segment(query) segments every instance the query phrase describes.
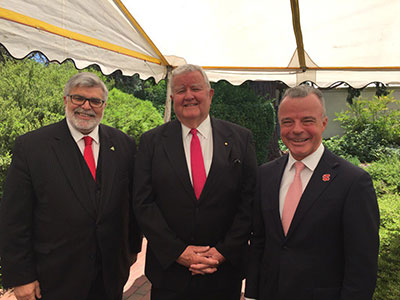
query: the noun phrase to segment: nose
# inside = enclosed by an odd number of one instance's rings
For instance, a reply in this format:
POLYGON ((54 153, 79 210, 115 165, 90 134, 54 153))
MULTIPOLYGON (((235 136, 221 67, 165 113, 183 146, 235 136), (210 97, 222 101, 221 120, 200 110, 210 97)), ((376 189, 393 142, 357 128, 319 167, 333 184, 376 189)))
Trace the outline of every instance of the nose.
POLYGON ((294 123, 293 127, 292 132, 296 134, 301 134, 303 131, 303 127, 301 123, 302 122, 294 122, 294 123))
POLYGON ((190 89, 187 89, 184 95, 184 99, 186 99, 190 100, 194 98, 192 93, 190 89))
POLYGON ((80 106, 84 109, 87 110, 91 110, 91 106, 90 105, 89 100, 86 100, 84 104, 80 106))

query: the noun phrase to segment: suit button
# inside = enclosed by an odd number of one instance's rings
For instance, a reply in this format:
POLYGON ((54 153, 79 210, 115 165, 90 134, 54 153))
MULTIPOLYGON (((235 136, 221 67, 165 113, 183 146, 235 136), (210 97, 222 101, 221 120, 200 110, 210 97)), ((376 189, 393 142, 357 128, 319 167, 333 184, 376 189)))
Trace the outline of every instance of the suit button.
POLYGON ((288 250, 289 248, 285 245, 283 245, 282 248, 284 250, 288 250))

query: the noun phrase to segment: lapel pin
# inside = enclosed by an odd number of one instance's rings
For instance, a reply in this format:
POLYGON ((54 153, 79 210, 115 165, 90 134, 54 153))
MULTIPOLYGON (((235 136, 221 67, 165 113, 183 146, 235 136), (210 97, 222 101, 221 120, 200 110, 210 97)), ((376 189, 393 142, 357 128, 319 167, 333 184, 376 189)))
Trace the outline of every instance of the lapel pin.
POLYGON ((225 142, 224 145, 227 146, 228 146, 228 142, 225 142))
POLYGON ((111 151, 115 151, 115 150, 114 146, 111 146, 110 149, 111 151))
POLYGON ((323 174, 322 176, 322 180, 325 182, 330 181, 330 174, 323 174))

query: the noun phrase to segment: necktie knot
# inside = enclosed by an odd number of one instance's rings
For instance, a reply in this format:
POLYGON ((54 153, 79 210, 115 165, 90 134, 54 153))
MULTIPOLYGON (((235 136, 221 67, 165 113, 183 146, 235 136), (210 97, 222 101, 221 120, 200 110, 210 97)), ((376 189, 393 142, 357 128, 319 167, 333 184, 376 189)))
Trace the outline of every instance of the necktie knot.
POLYGON ((197 129, 196 128, 192 128, 190 131, 190 132, 193 136, 197 135, 197 129))
POLYGON ((300 161, 296 161, 294 164, 296 174, 295 172, 295 174, 296 176, 300 174, 305 167, 304 163, 303 163, 300 161))
POLYGON ((89 146, 92 145, 92 141, 93 141, 92 137, 88 136, 84 136, 83 138, 85 143, 85 146, 89 146))

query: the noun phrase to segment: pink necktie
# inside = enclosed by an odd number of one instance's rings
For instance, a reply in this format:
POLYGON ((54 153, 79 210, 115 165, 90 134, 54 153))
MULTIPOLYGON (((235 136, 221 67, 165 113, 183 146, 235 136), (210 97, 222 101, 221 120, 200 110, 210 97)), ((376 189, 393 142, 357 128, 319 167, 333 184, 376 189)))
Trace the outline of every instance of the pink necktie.
POLYGON ((284 231, 285 235, 287 235, 288 230, 292 220, 302 194, 302 184, 300 174, 303 169, 304 169, 305 165, 301 162, 297 161, 295 164, 295 175, 293 181, 289 187, 285 200, 283 209, 282 214, 282 224, 284 231))
POLYGON ((86 136, 84 137, 83 137, 85 144, 84 154, 84 158, 87 164, 94 179, 95 181, 96 179, 96 169, 94 157, 92 147, 92 140, 93 140, 90 136, 86 136))
POLYGON ((194 191, 197 199, 199 199, 202 190, 206 180, 206 175, 203 158, 200 141, 197 135, 197 129, 191 129, 190 133, 192 134, 191 144, 190 146, 191 166, 192 178, 194 191))

